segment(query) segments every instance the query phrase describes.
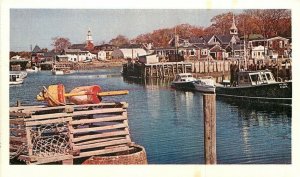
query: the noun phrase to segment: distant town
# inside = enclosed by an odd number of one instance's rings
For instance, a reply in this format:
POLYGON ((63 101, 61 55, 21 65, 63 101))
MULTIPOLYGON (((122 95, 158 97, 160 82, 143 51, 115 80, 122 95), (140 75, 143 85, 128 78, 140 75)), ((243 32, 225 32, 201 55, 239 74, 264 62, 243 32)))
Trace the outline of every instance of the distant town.
POLYGON ((90 63, 96 62, 119 61, 129 59, 139 60, 141 56, 151 55, 155 54, 155 58, 148 61, 139 61, 148 63, 155 62, 172 62, 202 60, 224 60, 241 59, 246 58, 253 61, 253 63, 257 63, 267 59, 290 59, 292 55, 291 20, 290 11, 285 9, 279 10, 246 10, 242 13, 237 15, 230 13, 221 14, 216 16, 211 19, 212 25, 206 28, 193 26, 188 24, 182 24, 171 28, 155 30, 151 33, 139 35, 134 39, 129 40, 126 36, 120 35, 108 42, 104 42, 95 45, 92 34, 92 29, 87 29, 86 42, 78 44, 71 44, 70 39, 63 37, 54 37, 52 40, 53 49, 42 48, 37 44, 31 47, 31 51, 23 51, 19 52, 15 51, 10 51, 11 70, 14 70, 12 65, 18 65, 20 61, 28 61, 24 63, 21 62, 19 70, 23 70, 28 67, 37 66, 47 68, 55 62, 90 63))

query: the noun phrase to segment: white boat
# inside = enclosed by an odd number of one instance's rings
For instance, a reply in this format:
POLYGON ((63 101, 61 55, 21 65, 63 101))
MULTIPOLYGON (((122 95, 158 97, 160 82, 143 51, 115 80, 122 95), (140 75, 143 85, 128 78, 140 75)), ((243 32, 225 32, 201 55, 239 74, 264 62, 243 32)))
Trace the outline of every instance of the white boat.
POLYGON ((12 85, 18 85, 23 83, 24 81, 24 77, 25 79, 24 74, 24 72, 10 72, 9 84, 12 85))
POLYGON ((215 93, 215 90, 216 88, 214 79, 211 77, 210 76, 206 77, 200 78, 193 82, 195 91, 205 92, 210 93, 215 93))
POLYGON ((173 82, 172 80, 171 87, 175 89, 187 91, 191 91, 195 90, 194 82, 197 80, 192 76, 192 74, 190 73, 179 73, 181 74, 177 74, 174 80, 173 82))
POLYGON ((27 68, 26 70, 27 72, 32 73, 37 72, 41 70, 42 69, 35 66, 31 68, 27 68))
POLYGON ((52 74, 55 75, 60 75, 71 74, 72 72, 70 68, 71 67, 61 67, 63 66, 58 67, 55 65, 54 65, 52 70, 52 74))

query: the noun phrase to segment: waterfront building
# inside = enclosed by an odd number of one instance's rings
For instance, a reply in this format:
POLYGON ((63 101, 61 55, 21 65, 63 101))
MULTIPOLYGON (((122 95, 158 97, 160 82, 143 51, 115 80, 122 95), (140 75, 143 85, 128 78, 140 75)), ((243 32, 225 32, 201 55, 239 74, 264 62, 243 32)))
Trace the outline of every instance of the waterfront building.
POLYGON ((134 59, 138 58, 138 56, 146 55, 147 53, 146 51, 141 45, 137 44, 131 44, 127 45, 124 45, 117 49, 113 50, 113 51, 111 55, 113 59, 117 59, 121 58, 128 59, 134 59))
POLYGON ((113 45, 109 44, 101 44, 103 45, 98 45, 94 47, 93 53, 97 55, 97 59, 100 60, 108 60, 112 59, 112 54, 113 52, 117 47, 113 45))

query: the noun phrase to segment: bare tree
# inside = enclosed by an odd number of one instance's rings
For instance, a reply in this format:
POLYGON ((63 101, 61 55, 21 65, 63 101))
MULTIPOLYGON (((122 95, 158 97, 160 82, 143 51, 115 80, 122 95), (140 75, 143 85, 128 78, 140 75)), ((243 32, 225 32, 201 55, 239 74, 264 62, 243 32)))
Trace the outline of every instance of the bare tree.
POLYGON ((52 42, 52 46, 54 46, 55 53, 56 52, 61 52, 65 49, 66 49, 71 46, 71 43, 68 38, 60 37, 54 37, 53 39, 52 37, 53 44, 52 42))

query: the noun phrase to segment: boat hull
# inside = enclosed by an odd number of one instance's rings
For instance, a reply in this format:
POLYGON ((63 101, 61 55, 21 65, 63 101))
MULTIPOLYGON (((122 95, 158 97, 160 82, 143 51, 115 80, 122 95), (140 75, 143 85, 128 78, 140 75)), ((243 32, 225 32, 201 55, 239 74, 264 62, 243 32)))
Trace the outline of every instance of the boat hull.
POLYGON ((244 99, 263 102, 272 102, 288 104, 292 104, 292 82, 282 82, 278 83, 275 83, 258 85, 254 86, 236 87, 228 87, 220 86, 216 87, 216 94, 219 96, 231 97, 239 99, 244 99))
POLYGON ((208 93, 215 93, 216 86, 215 88, 215 86, 205 85, 195 85, 195 91, 203 92, 208 93))
POLYGON ((195 90, 195 86, 194 86, 193 82, 172 82, 171 87, 178 90, 189 91, 193 91, 195 90))

